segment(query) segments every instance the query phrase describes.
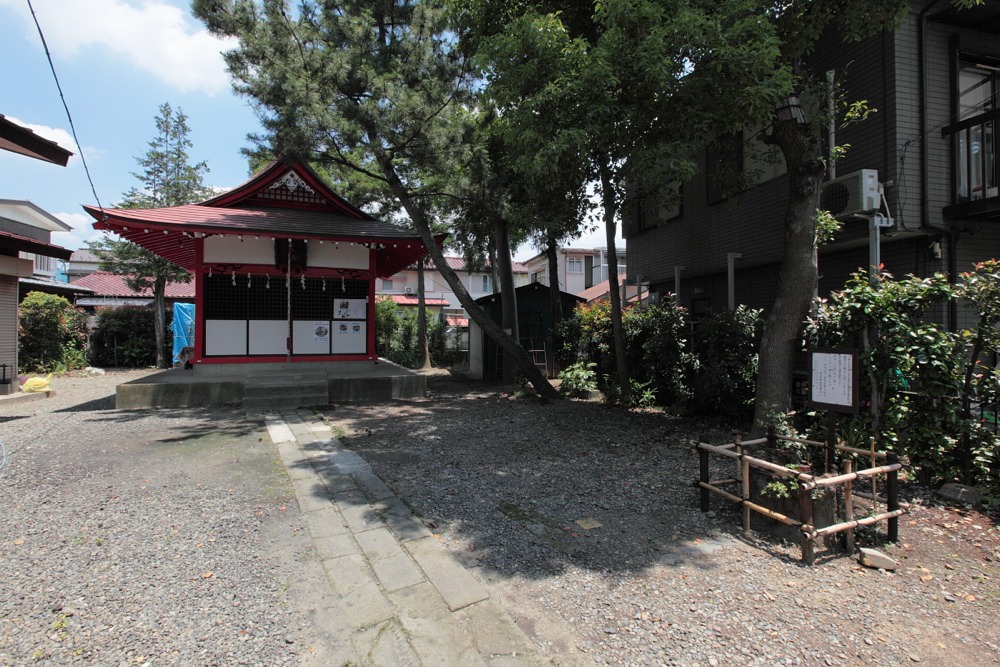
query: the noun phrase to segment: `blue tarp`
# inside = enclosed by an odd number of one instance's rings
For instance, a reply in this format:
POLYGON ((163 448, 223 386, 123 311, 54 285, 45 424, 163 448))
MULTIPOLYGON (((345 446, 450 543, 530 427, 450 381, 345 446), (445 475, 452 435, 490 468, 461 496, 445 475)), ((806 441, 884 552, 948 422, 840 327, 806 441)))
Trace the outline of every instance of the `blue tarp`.
POLYGON ((180 351, 186 347, 194 347, 195 305, 187 303, 174 303, 173 308, 173 317, 171 328, 173 335, 173 362, 178 364, 180 351))

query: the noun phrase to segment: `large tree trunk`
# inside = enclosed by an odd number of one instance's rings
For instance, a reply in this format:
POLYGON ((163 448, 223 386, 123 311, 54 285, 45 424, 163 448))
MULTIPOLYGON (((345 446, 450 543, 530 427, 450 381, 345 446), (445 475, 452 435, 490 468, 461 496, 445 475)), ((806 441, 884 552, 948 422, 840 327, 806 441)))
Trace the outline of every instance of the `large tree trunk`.
POLYGON ((781 148, 787 166, 789 190, 785 222, 784 256, 779 273, 776 298, 766 318, 759 356, 759 369, 756 383, 753 437, 763 432, 775 416, 783 416, 790 411, 793 364, 799 345, 802 327, 818 281, 815 217, 819 204, 822 182, 826 167, 821 146, 807 125, 800 125, 793 121, 775 121, 771 141, 781 148))
POLYGON ((425 274, 423 260, 418 262, 417 277, 418 309, 417 329, 418 327, 418 340, 417 342, 420 353, 420 360, 418 368, 425 370, 432 367, 429 347, 429 343, 427 331, 427 317, 425 291, 425 274))
MULTIPOLYGON (((513 277, 509 238, 506 222, 498 216, 494 221, 495 257, 497 261, 494 270, 494 275, 499 275, 501 282, 500 291, 502 310, 502 328, 516 341, 520 340, 517 303, 513 277)), ((509 384, 515 381, 515 368, 513 360, 508 355, 504 353, 503 368, 503 381, 509 384)))
POLYGON ((557 311, 559 311, 559 319, 561 319, 561 290, 558 277, 558 240, 551 232, 546 239, 546 248, 545 250, 547 261, 549 280, 549 298, 550 308, 554 323, 558 321, 557 316, 557 311))
MULTIPOLYGON (((375 152, 380 169, 387 180, 393 193, 399 200, 410 217, 436 267, 470 316, 483 330, 485 334, 495 341, 504 353, 509 354, 514 363, 540 395, 552 399, 560 398, 560 395, 533 363, 530 357, 517 341, 507 334, 475 303, 457 275, 449 266, 441 249, 436 242, 422 207, 418 205, 395 171, 392 158, 377 148, 375 152)), ((373 146, 377 144, 373 134, 373 146)))
POLYGON ((617 379, 623 403, 628 404, 630 397, 630 376, 625 353, 624 334, 622 320, 622 307, 620 285, 617 272, 616 229, 615 217, 617 212, 616 196, 611 181, 611 176, 607 165, 602 164, 601 169, 602 199, 607 248, 608 277, 610 293, 612 326, 617 372, 617 379))
POLYGON ((549 294, 549 304, 553 326, 552 335, 553 348, 552 352, 553 366, 552 372, 557 376, 560 371, 557 352, 562 344, 562 339, 557 330, 559 324, 562 320, 562 302, 561 291, 558 284, 558 237, 549 231, 546 238, 546 251, 548 263, 548 270, 550 275, 556 276, 556 280, 550 281, 549 294))
POLYGON ((166 346, 165 288, 166 278, 162 276, 155 278, 153 290, 154 300, 154 322, 156 353, 156 364, 158 368, 164 369, 172 367, 172 354, 167 353, 166 346))

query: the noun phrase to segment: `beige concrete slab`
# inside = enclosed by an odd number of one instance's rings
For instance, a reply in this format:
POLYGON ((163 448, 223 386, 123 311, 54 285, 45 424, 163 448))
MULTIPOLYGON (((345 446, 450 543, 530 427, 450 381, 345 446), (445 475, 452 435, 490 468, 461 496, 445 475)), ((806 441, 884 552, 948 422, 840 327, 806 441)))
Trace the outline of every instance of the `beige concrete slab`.
POLYGON ((264 422, 270 438, 273 443, 277 444, 285 442, 295 442, 295 438, 291 430, 280 416, 274 415, 264 415, 264 422))
POLYGON ((423 573, 386 528, 377 528, 354 536, 384 590, 391 592, 421 583, 425 581, 423 573))
POLYGON ((422 662, 413 649, 408 638, 398 622, 393 619, 362 630, 354 635, 352 641, 355 651, 358 655, 365 656, 365 661, 361 664, 376 666, 418 667, 422 665, 441 664, 446 663, 428 663, 422 662))
POLYGON ((303 479, 292 478, 292 484, 301 511, 305 513, 318 511, 332 507, 331 496, 319 477, 314 474, 310 477, 303 479))
POLYGON ((350 530, 357 534, 383 526, 382 522, 373 509, 361 493, 348 491, 334 495, 335 506, 339 509, 350 530))
POLYGON ((345 532, 341 534, 328 536, 314 539, 313 542, 320 560, 327 560, 352 555, 361 555, 361 550, 352 534, 345 532))
POLYGON ((412 644, 424 665, 453 665, 465 667, 486 667, 486 663, 434 587, 427 582, 389 594, 389 599, 398 611, 398 618, 411 639, 412 644))
POLYGON ((434 538, 425 538, 406 542, 403 546, 411 555, 444 599, 452 612, 489 598, 489 594, 483 586, 449 554, 443 548, 434 538))
POLYGON ((342 517, 335 507, 331 504, 326 508, 303 514, 305 519, 311 536, 315 539, 319 538, 345 534, 349 532, 347 527, 344 522, 342 517))
POLYGON ((403 543, 415 540, 432 537, 433 534, 424 525, 413 519, 393 514, 383 514, 382 517, 388 527, 400 542, 403 543))
POLYGON ((533 649, 531 642, 511 618, 490 599, 459 610, 455 615, 463 624, 465 629, 481 654, 493 658, 504 656, 511 657, 529 654, 533 649))

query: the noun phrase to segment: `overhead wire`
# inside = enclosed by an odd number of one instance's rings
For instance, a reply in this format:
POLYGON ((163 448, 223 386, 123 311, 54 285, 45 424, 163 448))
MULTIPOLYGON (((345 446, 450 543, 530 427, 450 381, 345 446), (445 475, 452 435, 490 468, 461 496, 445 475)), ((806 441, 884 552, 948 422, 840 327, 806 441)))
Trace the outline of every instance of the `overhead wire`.
POLYGON ((53 60, 42 29, 31 0, 26 0, 46 55, 48 63, 67 117, 72 135, 81 159, 82 164, 92 192, 98 207, 103 213, 104 209, 99 197, 88 166, 85 157, 83 149, 78 138, 74 122, 54 66, 53 60))

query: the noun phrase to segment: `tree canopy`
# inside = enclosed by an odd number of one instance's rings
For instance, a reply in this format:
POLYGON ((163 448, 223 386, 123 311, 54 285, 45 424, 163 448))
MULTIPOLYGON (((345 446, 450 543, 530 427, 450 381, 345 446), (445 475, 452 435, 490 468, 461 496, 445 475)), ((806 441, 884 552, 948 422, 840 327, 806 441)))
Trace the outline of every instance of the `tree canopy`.
MULTIPOLYGON (((187 151, 193 146, 188 136, 190 131, 186 116, 180 108, 175 112, 168 103, 163 103, 155 119, 156 135, 148 144, 148 151, 135 159, 143 171, 132 173, 141 183, 127 190, 117 207, 127 209, 167 207, 192 203, 206 199, 214 193, 204 185, 203 178, 208 171, 207 164, 203 161, 192 164, 187 151)), ((125 240, 117 240, 106 235, 102 239, 89 243, 88 247, 100 260, 99 268, 124 277, 129 288, 136 291, 152 290, 154 299, 157 354, 157 366, 163 368, 169 366, 166 348, 166 327, 163 309, 166 282, 190 282, 190 274, 182 268, 142 247, 125 240)))

